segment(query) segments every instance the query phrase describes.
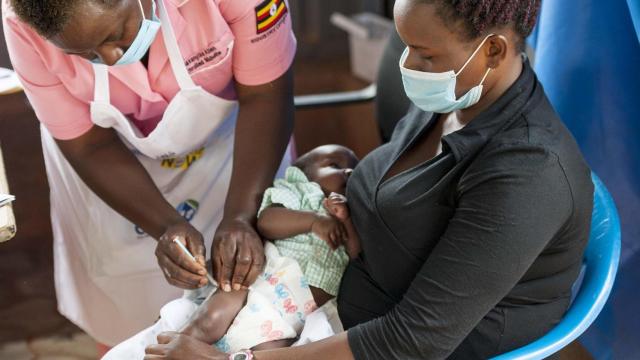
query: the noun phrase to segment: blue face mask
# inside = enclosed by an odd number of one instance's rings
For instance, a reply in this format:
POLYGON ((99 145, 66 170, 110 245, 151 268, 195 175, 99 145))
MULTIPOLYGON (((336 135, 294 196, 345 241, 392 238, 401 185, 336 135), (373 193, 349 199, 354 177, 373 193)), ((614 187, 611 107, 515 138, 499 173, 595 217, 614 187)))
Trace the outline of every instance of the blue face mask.
POLYGON ((400 68, 406 94, 414 104, 424 111, 438 113, 446 113, 467 108, 477 103, 482 95, 483 83, 491 69, 489 68, 482 79, 479 84, 457 99, 455 94, 456 78, 460 74, 473 58, 488 38, 495 34, 491 34, 484 38, 484 39, 457 73, 452 70, 444 73, 437 73, 423 72, 409 69, 404 66, 410 49, 406 48, 400 59, 400 68))
MULTIPOLYGON (((114 65, 125 65, 134 63, 140 61, 148 51, 156 36, 161 25, 160 21, 155 14, 156 8, 155 0, 152 0, 152 4, 153 8, 151 21, 145 18, 144 11, 140 0, 138 0, 143 20, 140 28, 136 37, 125 53, 122 56, 114 65)), ((103 63, 99 57, 91 61, 97 64, 101 64, 103 63)))

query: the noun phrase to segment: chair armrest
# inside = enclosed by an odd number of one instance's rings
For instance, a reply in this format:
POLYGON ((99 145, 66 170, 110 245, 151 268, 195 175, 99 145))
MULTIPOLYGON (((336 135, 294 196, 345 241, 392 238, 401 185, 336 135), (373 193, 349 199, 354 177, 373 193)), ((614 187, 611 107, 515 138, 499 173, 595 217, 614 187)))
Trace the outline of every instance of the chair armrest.
POLYGON ((360 90, 329 93, 295 96, 294 100, 295 108, 298 109, 309 109, 327 106, 349 105, 353 104, 369 102, 375 98, 377 92, 377 88, 376 84, 372 84, 360 90))

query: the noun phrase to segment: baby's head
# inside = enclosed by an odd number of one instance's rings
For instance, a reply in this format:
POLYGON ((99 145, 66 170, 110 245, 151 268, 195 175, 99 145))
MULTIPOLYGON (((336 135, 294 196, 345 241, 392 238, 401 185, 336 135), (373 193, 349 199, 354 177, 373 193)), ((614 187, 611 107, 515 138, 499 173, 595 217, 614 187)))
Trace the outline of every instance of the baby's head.
POLYGON ((316 148, 308 152, 297 159, 294 165, 302 170, 310 181, 318 183, 326 195, 328 195, 333 192, 345 195, 346 181, 357 164, 358 160, 353 151, 343 146, 337 145, 325 145, 316 148))

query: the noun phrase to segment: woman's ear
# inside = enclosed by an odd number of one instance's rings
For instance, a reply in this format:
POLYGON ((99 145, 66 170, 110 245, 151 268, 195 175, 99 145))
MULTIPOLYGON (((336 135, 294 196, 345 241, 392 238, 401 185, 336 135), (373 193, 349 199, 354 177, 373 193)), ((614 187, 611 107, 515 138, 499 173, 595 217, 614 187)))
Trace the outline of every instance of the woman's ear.
POLYGON ((487 41, 485 45, 485 52, 487 59, 487 66, 492 69, 496 69, 507 56, 508 52, 508 41, 506 37, 502 35, 495 35, 490 37, 487 41))

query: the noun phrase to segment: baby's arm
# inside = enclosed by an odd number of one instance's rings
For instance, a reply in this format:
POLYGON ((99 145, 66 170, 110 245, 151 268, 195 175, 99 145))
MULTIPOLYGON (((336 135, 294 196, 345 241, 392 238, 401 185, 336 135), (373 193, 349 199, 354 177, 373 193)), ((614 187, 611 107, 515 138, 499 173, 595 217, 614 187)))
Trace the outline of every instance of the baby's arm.
POLYGON ((226 333, 231 324, 246 302, 248 290, 239 290, 230 292, 217 291, 211 296, 205 300, 192 316, 188 324, 181 332, 185 334, 196 338, 208 344, 213 344, 222 338, 226 333))
POLYGON ((347 235, 344 242, 345 249, 350 258, 353 259, 357 257, 361 250, 359 237, 351 220, 349 209, 348 209, 346 197, 340 194, 332 193, 329 197, 325 199, 323 203, 327 211, 342 222, 345 228, 347 235))
POLYGON ((329 215, 323 215, 308 211, 301 211, 288 209, 280 206, 270 206, 262 211, 258 220, 257 227, 262 236, 268 239, 275 240, 289 238, 301 234, 312 232, 330 245, 334 249, 341 245, 346 238, 347 234, 345 227, 340 221, 329 215))

